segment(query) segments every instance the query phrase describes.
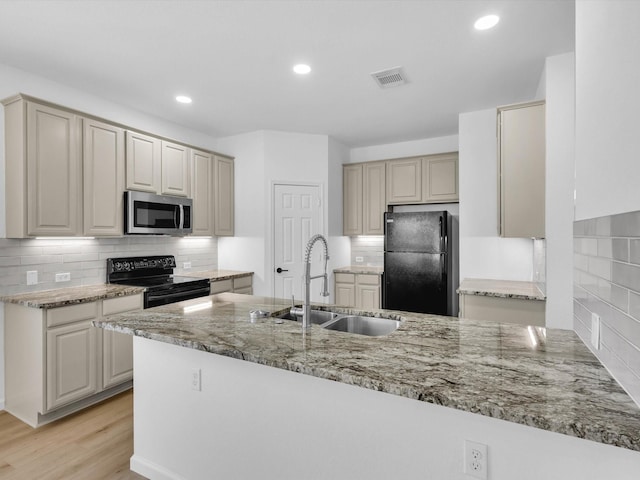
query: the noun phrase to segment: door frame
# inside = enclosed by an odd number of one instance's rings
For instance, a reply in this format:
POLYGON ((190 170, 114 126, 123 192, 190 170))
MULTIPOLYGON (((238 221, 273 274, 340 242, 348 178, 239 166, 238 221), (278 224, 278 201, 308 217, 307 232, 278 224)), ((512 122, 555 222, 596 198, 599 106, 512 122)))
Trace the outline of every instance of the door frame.
POLYGON ((325 235, 326 226, 325 207, 325 196, 324 191, 325 185, 321 182, 280 181, 272 180, 271 184, 269 212, 268 233, 268 237, 270 244, 267 250, 269 257, 266 263, 269 273, 271 297, 275 298, 275 242, 275 192, 276 186, 290 186, 313 187, 317 187, 319 191, 320 201, 320 223, 319 234, 325 235))

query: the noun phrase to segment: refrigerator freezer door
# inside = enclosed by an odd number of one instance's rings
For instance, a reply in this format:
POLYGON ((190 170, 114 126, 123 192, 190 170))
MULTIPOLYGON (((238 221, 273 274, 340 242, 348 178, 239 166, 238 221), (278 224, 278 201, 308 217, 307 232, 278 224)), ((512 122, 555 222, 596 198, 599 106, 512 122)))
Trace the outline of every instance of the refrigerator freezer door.
POLYGON ((415 252, 436 253, 446 251, 445 240, 447 229, 447 212, 385 213, 385 252, 415 252))
POLYGON ((447 315, 447 297, 446 256, 442 254, 434 254, 399 252, 386 252, 384 270, 384 295, 383 308, 423 313, 429 313, 447 315))

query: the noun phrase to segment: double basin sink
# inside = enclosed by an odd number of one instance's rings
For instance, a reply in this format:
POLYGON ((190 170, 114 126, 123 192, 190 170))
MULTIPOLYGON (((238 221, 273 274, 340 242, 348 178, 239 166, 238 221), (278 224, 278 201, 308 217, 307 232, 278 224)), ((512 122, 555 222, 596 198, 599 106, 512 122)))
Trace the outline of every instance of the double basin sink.
MULTIPOLYGON (((391 319, 345 314, 340 314, 332 312, 317 310, 311 310, 310 315, 311 324, 317 324, 326 329, 363 335, 372 336, 381 336, 389 334, 396 330, 400 325, 400 321, 391 319)), ((293 315, 289 312, 279 316, 279 318, 298 321, 302 322, 302 317, 297 315, 293 315)))

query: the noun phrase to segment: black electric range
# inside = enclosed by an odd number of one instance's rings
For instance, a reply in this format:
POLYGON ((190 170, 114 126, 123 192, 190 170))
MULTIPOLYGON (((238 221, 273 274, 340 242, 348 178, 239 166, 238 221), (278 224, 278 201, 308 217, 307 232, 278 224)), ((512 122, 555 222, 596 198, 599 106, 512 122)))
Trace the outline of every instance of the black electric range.
POLYGON ((160 256, 107 258, 107 283, 144 287, 144 309, 208 295, 210 294, 210 279, 194 277, 173 275, 173 271, 176 266, 175 257, 171 255, 164 255, 160 256))

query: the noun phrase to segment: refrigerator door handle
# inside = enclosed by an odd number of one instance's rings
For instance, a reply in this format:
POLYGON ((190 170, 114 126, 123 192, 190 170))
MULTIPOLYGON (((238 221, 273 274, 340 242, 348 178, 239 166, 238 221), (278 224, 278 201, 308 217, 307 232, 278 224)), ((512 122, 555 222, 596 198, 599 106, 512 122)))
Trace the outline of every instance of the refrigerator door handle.
POLYGON ((445 251, 445 238, 443 230, 443 218, 441 215, 439 218, 440 239, 440 250, 441 252, 445 251))
POLYGON ((441 281, 442 281, 441 285, 445 284, 447 279, 446 270, 446 253, 441 253, 440 256, 440 261, 441 281))

